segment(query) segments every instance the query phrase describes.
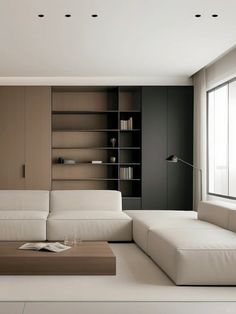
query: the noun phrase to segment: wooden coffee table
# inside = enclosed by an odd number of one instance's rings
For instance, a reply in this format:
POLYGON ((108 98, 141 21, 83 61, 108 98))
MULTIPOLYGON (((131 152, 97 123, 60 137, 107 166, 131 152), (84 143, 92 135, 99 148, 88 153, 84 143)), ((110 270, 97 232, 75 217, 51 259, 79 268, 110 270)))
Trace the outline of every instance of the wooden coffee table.
POLYGON ((20 242, 0 242, 0 275, 116 275, 116 258, 107 242, 83 242, 66 251, 60 253, 56 253, 44 251, 37 251, 21 250, 17 249, 24 243, 20 242))

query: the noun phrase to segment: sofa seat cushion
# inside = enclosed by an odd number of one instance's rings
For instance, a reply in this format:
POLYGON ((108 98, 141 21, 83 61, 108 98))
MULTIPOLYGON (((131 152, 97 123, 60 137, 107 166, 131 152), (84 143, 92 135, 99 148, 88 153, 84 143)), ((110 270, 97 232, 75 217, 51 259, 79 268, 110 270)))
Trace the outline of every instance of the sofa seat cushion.
POLYGON ((236 234, 230 231, 222 229, 186 229, 170 228, 172 229, 150 230, 148 249, 151 257, 166 273, 177 285, 236 285, 236 274, 235 270, 236 260, 236 234))
POLYGON ((48 214, 46 211, 16 210, 0 210, 0 241, 42 241, 46 240, 46 221, 48 214))
POLYGON ((48 213, 44 211, 37 211, 25 210, 19 211, 21 210, 1 210, 0 213, 0 220, 46 220, 48 216, 48 213))
POLYGON ((29 210, 44 211, 48 212, 49 210, 49 191, 35 190, 0 190, 0 210, 29 210))
POLYGON ((197 218, 197 213, 193 211, 180 211, 162 210, 152 211, 126 211, 127 214, 133 218, 133 237, 135 242, 148 254, 148 238, 150 229, 156 229, 177 228, 210 229, 220 228, 206 222, 200 221, 197 218))
POLYGON ((104 241, 128 241, 132 240, 132 220, 129 216, 122 212, 116 211, 87 211, 70 210, 66 211, 60 211, 50 212, 47 223, 47 236, 48 240, 63 240, 65 236, 70 237, 76 237, 77 239, 95 241, 95 240, 104 241))
POLYGON ((121 194, 119 191, 103 190, 61 190, 57 191, 51 191, 51 206, 50 211, 71 210, 82 210, 93 211, 98 210, 107 211, 105 210, 114 211, 122 211, 121 198, 121 194))

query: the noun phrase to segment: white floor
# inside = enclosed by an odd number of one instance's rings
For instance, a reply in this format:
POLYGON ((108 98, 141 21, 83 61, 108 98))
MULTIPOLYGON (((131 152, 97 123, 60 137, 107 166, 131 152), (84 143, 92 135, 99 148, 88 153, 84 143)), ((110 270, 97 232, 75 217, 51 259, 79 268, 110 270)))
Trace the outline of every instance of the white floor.
MULTIPOLYGON (((0 301, 5 301, 0 304, 0 314, 12 314, 59 313, 66 313, 66 308, 61 312, 58 310, 68 306, 72 309, 67 314, 78 313, 78 306, 84 308, 79 310, 85 313, 99 313, 97 303, 101 309, 101 313, 105 311, 104 306, 108 308, 108 313, 111 313, 109 307, 118 304, 117 309, 125 306, 126 309, 131 308, 127 313, 131 311, 132 306, 136 307, 135 313, 143 313, 136 310, 141 309, 143 305, 150 307, 148 313, 152 313, 151 309, 154 305, 154 312, 157 311, 156 302, 159 302, 159 307, 165 305, 174 309, 174 313, 178 313, 177 308, 182 305, 180 313, 185 313, 183 303, 186 308, 186 313, 190 310, 187 307, 194 302, 200 306, 212 304, 215 308, 214 313, 218 312, 222 305, 225 311, 220 313, 236 313, 236 287, 176 287, 171 280, 134 244, 111 244, 112 248, 117 258, 117 276, 0 276, 0 301), (227 307, 221 303, 217 304, 216 302, 227 302, 227 307), (43 306, 50 306, 47 310, 43 310, 43 306), (76 307, 77 310, 73 311, 72 307, 76 307), (92 311, 91 306, 96 310, 92 311), (91 310, 86 310, 87 306, 91 310)), ((159 313, 173 313, 162 309, 159 313)), ((203 313, 203 309, 199 309, 199 313, 203 313)), ((113 309, 112 313, 117 313, 113 309)))

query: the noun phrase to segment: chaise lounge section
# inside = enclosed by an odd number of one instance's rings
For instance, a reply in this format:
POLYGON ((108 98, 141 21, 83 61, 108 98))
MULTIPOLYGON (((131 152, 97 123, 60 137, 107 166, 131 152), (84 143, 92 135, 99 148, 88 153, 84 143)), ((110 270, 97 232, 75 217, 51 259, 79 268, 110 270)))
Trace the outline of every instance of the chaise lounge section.
POLYGON ((147 211, 145 213, 126 211, 133 219, 133 234, 135 241, 164 271, 177 285, 236 285, 236 274, 234 270, 236 263, 236 236, 233 227, 235 225, 233 217, 236 217, 236 211, 234 207, 228 208, 222 203, 201 202, 199 208, 199 214, 194 212, 174 211, 147 211), (212 223, 215 218, 213 213, 218 212, 217 218, 218 226, 212 223), (223 226, 228 229, 231 227, 231 230, 227 230, 221 227, 223 226), (207 221, 202 221, 203 216, 207 221))

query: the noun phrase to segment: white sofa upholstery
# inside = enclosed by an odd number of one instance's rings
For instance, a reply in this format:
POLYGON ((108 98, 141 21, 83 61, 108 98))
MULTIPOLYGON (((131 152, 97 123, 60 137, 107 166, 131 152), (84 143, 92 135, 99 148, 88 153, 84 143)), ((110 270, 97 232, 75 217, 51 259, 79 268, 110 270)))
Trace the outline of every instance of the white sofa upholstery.
POLYGON ((122 212, 121 193, 117 191, 72 191, 51 191, 51 202, 49 207, 49 191, 0 191, 0 241, 24 241, 63 240, 65 236, 85 240, 126 241, 134 240, 166 273, 177 285, 236 285, 236 205, 219 202, 202 202, 199 207, 199 212, 187 211, 130 211, 122 212))
POLYGON ((158 210, 134 211, 128 210, 130 211, 125 211, 129 216, 133 218, 133 238, 136 243, 148 254, 148 243, 150 230, 154 229, 167 229, 172 228, 179 229, 184 228, 197 229, 201 229, 218 228, 210 224, 202 221, 200 222, 197 218, 197 213, 193 211, 158 210))
POLYGON ((173 229, 151 230, 149 237, 149 253, 152 258, 168 275, 177 285, 235 285, 236 281, 236 274, 235 270, 236 260, 236 234, 224 229, 179 229, 171 228, 173 229))
POLYGON ((227 229, 236 232, 236 205, 234 204, 222 202, 214 202, 206 201, 204 202, 200 202, 198 210, 198 219, 206 221, 219 226, 225 229, 227 229))
POLYGON ((56 190, 51 192, 51 196, 50 205, 51 211, 68 210, 76 211, 81 210, 88 211, 90 210, 95 211, 100 210, 107 211, 122 211, 121 193, 117 191, 103 190, 56 190))
POLYGON ((10 190, 0 190, 0 241, 41 241, 46 240, 46 222, 49 210, 49 193, 48 191, 10 190))
MULTIPOLYGON (((235 220, 228 217, 236 218, 234 209, 214 204, 216 207, 216 218, 217 225, 204 221, 198 219, 196 212, 174 211, 145 211, 141 212, 135 211, 126 211, 133 219, 133 234, 135 242, 156 262, 177 285, 236 285, 236 273, 234 270, 236 263, 236 233, 224 229, 220 226, 230 227, 232 231, 235 227, 235 220), (225 213, 227 208, 227 216, 225 213)), ((214 214, 213 205, 208 203, 206 207, 209 216, 209 208, 212 215, 214 214)), ((202 215, 204 210, 201 207, 202 215)))
POLYGON ((47 239, 51 241, 54 240, 62 240, 66 237, 75 237, 82 240, 127 241, 132 240, 132 220, 129 216, 122 212, 121 201, 121 193, 117 191, 89 190, 81 190, 77 191, 51 191, 51 211, 48 218, 47 225, 47 239))

